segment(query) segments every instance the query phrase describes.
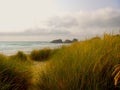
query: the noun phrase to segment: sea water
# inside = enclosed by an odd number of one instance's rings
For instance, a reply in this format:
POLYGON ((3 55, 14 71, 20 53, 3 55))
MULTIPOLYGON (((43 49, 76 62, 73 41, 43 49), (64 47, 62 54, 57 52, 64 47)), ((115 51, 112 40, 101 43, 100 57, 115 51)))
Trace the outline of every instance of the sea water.
POLYGON ((26 53, 30 53, 31 51, 35 49, 50 48, 57 48, 63 45, 64 44, 59 44, 47 42, 33 41, 1 41, 0 44, 0 53, 8 55, 11 55, 17 53, 18 51, 22 51, 26 53))

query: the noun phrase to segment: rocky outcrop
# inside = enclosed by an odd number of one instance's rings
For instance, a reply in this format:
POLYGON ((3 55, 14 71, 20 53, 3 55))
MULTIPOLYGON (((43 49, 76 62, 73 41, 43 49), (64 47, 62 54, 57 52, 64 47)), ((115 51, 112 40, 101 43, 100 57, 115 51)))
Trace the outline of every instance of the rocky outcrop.
POLYGON ((61 39, 59 39, 51 41, 51 43, 63 43, 61 39))
POLYGON ((75 38, 71 41, 74 42, 78 42, 78 39, 75 38))
POLYGON ((53 43, 71 43, 79 41, 76 39, 70 40, 68 39, 63 42, 62 39, 57 39, 50 42, 53 43))
POLYGON ((79 41, 77 40, 79 39, 68 40, 68 39, 63 42, 65 43, 71 43, 79 41))
POLYGON ((64 43, 72 43, 72 41, 70 40, 65 40, 64 43))

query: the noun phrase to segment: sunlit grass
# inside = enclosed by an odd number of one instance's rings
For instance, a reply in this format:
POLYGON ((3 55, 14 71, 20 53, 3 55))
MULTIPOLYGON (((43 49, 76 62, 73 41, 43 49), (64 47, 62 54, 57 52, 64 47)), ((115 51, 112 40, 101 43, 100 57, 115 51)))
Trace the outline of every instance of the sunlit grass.
POLYGON ((48 59, 50 57, 51 51, 50 49, 44 49, 40 50, 33 50, 30 55, 30 57, 32 60, 41 61, 48 59))
POLYGON ((14 55, 11 56, 7 56, 0 54, 0 90, 115 90, 119 90, 120 88, 120 35, 114 35, 104 34, 103 38, 97 37, 97 36, 88 40, 83 41, 79 42, 76 42, 71 45, 65 46, 60 47, 62 48, 55 49, 51 49, 47 48, 40 50, 34 50, 29 54, 25 54, 24 52, 20 51, 14 55), (42 62, 37 62, 40 61, 42 62))
POLYGON ((47 71, 43 70, 42 74, 41 72, 40 74, 38 87, 42 90, 112 90, 119 89, 119 86, 120 84, 118 83, 120 78, 119 69, 114 76, 112 74, 114 71, 114 67, 115 65, 120 63, 120 37, 118 34, 117 36, 105 34, 104 37, 105 38, 95 38, 81 42, 75 43, 70 46, 63 48, 60 49, 57 53, 50 61, 48 66, 47 67, 47 71))
POLYGON ((40 61, 48 60, 52 55, 53 57, 53 54, 59 49, 55 49, 45 48, 44 49, 38 50, 33 50, 30 54, 30 58, 31 60, 40 61))
POLYGON ((13 60, 17 60, 26 61, 28 60, 28 56, 23 52, 22 51, 18 51, 15 55, 10 56, 9 59, 13 60))

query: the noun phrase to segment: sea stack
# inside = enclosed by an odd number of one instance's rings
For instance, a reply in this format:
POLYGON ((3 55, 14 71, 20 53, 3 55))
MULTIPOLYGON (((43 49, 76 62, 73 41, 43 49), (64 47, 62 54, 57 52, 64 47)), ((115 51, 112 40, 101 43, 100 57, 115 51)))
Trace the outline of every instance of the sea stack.
POLYGON ((63 39, 58 39, 51 41, 51 43, 63 43, 62 40, 63 39))

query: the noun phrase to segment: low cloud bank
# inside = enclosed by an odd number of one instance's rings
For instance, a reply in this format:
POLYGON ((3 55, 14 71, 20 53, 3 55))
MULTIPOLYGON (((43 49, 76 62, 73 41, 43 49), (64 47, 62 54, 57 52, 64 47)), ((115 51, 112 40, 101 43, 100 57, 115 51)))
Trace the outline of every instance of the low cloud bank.
POLYGON ((55 16, 51 18, 50 18, 46 21, 45 22, 44 26, 36 28, 25 30, 24 32, 14 33, 0 33, 0 35, 39 35, 43 36, 45 35, 57 37, 57 36, 68 37, 77 37, 79 38, 84 37, 97 35, 101 35, 105 32, 109 33, 113 32, 115 33, 119 31, 120 29, 120 10, 118 10, 111 8, 103 8, 105 9, 101 9, 94 11, 83 11, 72 13, 63 14, 62 16, 55 16))

